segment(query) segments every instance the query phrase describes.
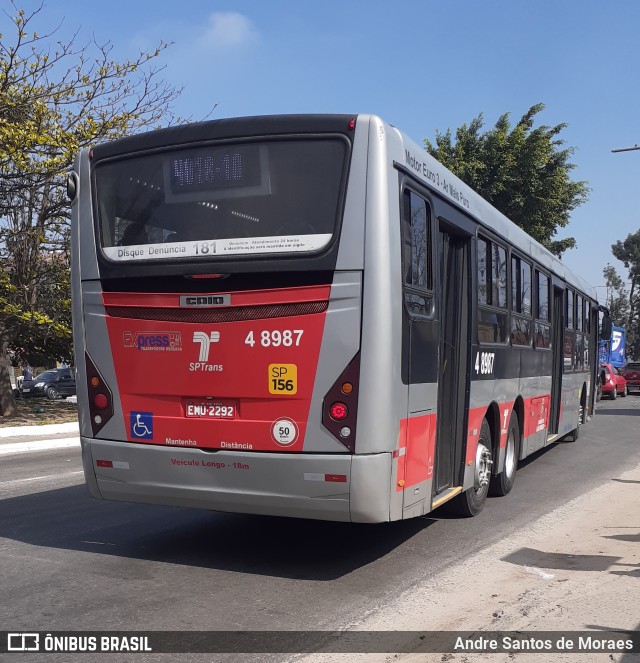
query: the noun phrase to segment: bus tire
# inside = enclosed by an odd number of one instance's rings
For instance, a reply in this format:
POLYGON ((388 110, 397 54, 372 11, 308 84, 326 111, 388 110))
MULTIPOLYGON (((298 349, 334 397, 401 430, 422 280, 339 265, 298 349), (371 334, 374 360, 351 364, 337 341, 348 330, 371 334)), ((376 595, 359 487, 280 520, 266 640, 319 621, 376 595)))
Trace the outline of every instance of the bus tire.
POLYGON ((493 496, 505 496, 512 490, 516 475, 521 442, 518 418, 514 410, 512 411, 508 427, 504 468, 498 475, 492 476, 489 489, 489 494, 493 496))
POLYGON ((578 427, 564 437, 563 439, 568 442, 574 442, 578 440, 579 436, 580 427, 578 424, 578 427))
POLYGON ((484 418, 481 428, 476 454, 476 460, 474 470, 474 486, 462 493, 452 500, 452 509, 458 515, 464 517, 472 517, 478 514, 483 508, 488 494, 493 460, 491 431, 488 422, 484 418))
POLYGON ((586 393, 586 387, 583 387, 581 394, 580 401, 578 423, 578 425, 582 425, 587 422, 586 393))

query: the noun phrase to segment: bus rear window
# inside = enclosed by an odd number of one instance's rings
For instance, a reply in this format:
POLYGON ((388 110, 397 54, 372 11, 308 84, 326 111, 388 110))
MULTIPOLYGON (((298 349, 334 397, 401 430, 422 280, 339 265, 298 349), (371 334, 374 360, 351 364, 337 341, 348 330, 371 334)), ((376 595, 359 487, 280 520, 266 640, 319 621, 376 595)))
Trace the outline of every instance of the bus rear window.
POLYGON ((347 156, 347 142, 339 138, 286 140, 193 147, 111 160, 95 167, 95 199, 102 250, 106 258, 115 261, 171 260, 309 252, 320 252, 330 243, 338 222, 347 156))

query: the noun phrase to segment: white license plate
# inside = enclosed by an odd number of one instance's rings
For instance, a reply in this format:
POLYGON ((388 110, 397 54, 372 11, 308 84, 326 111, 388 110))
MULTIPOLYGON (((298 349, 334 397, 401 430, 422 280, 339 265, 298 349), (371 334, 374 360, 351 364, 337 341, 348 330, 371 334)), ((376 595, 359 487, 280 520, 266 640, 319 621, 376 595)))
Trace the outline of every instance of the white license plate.
POLYGON ((30 388, 26 388, 22 389, 23 394, 24 393, 27 393, 31 391, 30 388))
POLYGON ((221 401, 199 400, 190 400, 185 402, 185 416, 191 418, 203 418, 226 419, 232 419, 236 417, 237 409, 237 405, 235 401, 221 401))

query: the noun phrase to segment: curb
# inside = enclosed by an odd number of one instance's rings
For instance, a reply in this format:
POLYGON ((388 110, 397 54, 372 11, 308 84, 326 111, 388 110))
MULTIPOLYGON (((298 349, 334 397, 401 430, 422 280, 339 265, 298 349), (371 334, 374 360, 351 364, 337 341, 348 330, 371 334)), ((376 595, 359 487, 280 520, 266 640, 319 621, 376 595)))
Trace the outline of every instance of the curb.
POLYGON ((79 435, 79 426, 78 422, 67 422, 69 423, 42 425, 3 427, 0 428, 0 439, 4 438, 20 436, 32 436, 32 437, 53 435, 65 433, 75 433, 79 435))

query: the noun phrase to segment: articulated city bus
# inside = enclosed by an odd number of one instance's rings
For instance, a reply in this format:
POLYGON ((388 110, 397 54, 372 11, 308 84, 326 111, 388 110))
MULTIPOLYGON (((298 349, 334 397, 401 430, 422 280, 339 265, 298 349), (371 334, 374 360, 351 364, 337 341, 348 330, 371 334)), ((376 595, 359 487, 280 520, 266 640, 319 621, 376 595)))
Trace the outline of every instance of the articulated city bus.
POLYGON ((374 116, 257 116, 206 122, 149 132, 82 151, 71 174, 74 334, 83 464, 89 491, 97 498, 203 508, 223 511, 373 523, 420 516, 449 501, 460 514, 476 515, 489 494, 507 495, 514 484, 518 462, 559 438, 574 439, 593 412, 598 337, 596 291, 398 130, 374 116))

